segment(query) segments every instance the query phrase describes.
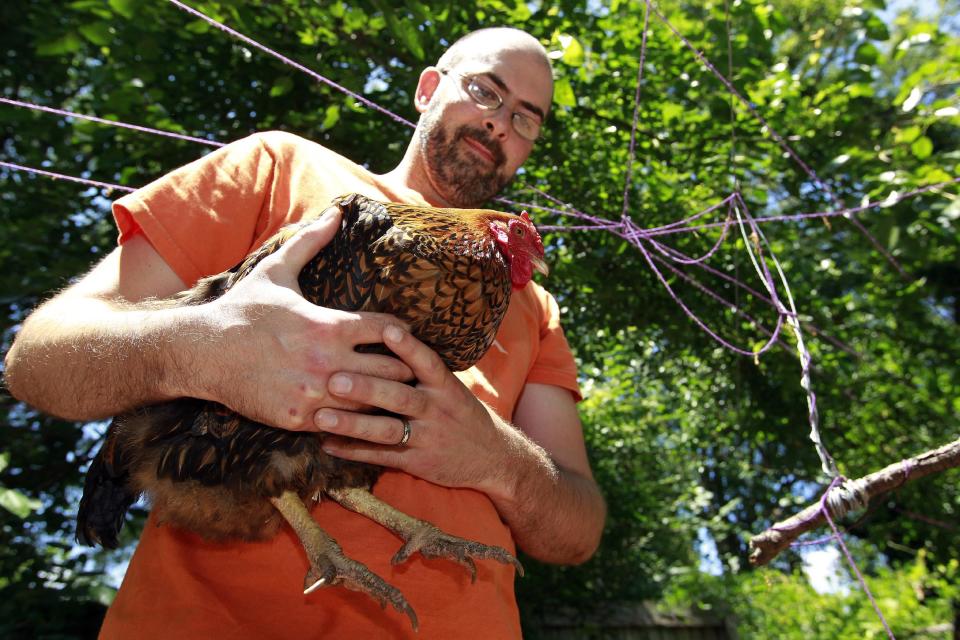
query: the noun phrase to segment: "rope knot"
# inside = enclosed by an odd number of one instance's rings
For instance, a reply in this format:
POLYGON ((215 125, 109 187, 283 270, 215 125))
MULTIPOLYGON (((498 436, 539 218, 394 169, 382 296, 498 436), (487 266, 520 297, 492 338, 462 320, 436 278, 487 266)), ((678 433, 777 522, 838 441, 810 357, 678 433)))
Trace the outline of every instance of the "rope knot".
POLYGON ((856 480, 851 480, 844 478, 839 478, 840 482, 831 488, 826 495, 825 505, 833 517, 840 518, 853 511, 865 509, 869 501, 869 496, 866 492, 866 485, 862 479, 856 480))

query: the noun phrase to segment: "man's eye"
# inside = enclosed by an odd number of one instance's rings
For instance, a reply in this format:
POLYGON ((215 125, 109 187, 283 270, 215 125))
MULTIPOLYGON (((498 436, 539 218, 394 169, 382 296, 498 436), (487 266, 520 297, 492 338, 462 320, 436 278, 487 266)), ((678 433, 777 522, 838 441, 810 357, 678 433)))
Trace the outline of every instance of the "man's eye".
POLYGON ((472 87, 473 89, 473 93, 477 99, 481 100, 488 103, 494 103, 499 102, 499 96, 493 91, 477 82, 474 82, 472 87))

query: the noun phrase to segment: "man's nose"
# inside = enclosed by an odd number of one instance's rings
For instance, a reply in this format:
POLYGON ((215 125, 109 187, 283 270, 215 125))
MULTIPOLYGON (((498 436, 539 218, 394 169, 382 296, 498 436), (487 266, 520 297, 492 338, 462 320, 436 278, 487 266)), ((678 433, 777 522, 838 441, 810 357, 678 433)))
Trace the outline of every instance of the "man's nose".
POLYGON ((499 139, 505 139, 511 130, 511 116, 505 108, 500 108, 493 111, 488 112, 483 121, 483 125, 492 136, 499 139))

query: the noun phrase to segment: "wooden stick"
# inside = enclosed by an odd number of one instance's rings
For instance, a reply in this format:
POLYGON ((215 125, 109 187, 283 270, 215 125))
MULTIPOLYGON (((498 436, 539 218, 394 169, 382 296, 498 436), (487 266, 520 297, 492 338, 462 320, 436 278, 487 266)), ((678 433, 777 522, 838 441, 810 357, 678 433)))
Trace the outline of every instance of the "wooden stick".
MULTIPOLYGON (((960 466, 960 439, 944 446, 892 464, 881 470, 863 477, 856 481, 867 500, 886 493, 910 481, 951 468, 960 466)), ((750 562, 756 566, 767 564, 786 548, 800 535, 825 523, 825 518, 819 501, 803 509, 800 513, 774 525, 762 533, 750 539, 750 562)), ((830 513, 831 517, 841 517, 844 513, 836 513, 832 507, 830 513)))

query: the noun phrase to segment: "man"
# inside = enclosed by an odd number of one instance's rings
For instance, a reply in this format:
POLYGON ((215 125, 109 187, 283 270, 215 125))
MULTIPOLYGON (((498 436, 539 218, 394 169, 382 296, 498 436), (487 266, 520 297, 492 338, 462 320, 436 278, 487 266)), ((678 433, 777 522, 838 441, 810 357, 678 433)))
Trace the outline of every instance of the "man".
MULTIPOLYGON (((183 290, 204 275, 228 269, 283 224, 318 214, 337 195, 355 191, 379 199, 439 206, 477 206, 504 187, 529 154, 553 95, 550 65, 542 46, 528 34, 514 29, 486 29, 461 39, 420 76, 414 101, 421 118, 402 161, 390 174, 376 175, 322 147, 283 133, 253 135, 177 170, 113 205, 120 233, 119 246, 81 280, 39 308, 27 321, 6 359, 7 381, 12 394, 50 413, 77 420, 99 419, 145 404, 185 396, 212 399, 277 428, 326 431, 325 449, 334 455, 388 466, 374 490, 382 499, 453 534, 523 551, 544 562, 579 563, 591 557, 599 542, 606 510, 589 468, 575 406, 577 391, 574 365, 561 330, 554 298, 533 283, 514 295, 496 344, 476 367, 456 377, 444 368, 435 354, 386 316, 317 308, 300 297, 295 279, 300 269, 337 231, 338 215, 325 216, 287 244, 219 300, 195 307, 153 311, 137 302, 183 290), (383 341, 400 359, 354 352, 355 345, 383 341), (407 416, 411 429, 407 443, 399 419, 353 411, 369 406, 407 416), (417 387, 403 383, 415 375, 417 387)), ((420 634, 413 636, 407 619, 393 611, 382 612, 368 596, 333 587, 305 596, 298 590, 307 562, 290 530, 262 543, 212 543, 162 524, 162 514, 152 514, 116 599, 105 620, 102 637, 337 637, 499 638, 520 637, 512 568, 482 560, 476 585, 457 563, 417 557, 395 568, 388 561, 400 542, 380 526, 325 500, 313 513, 346 551, 403 592, 420 617, 420 634)))

